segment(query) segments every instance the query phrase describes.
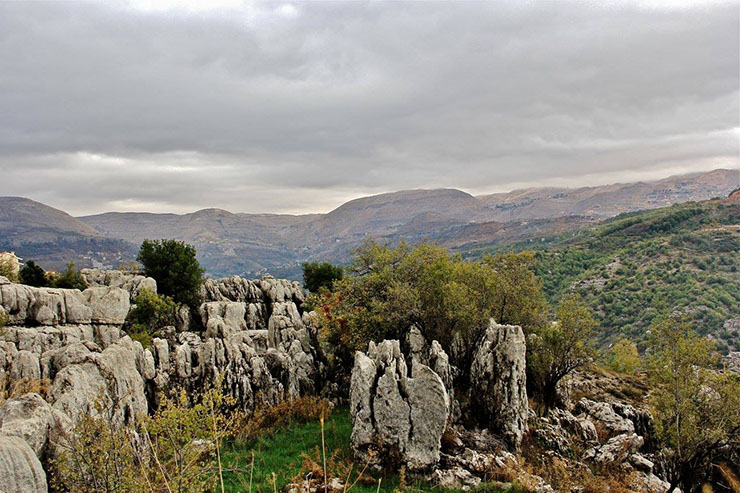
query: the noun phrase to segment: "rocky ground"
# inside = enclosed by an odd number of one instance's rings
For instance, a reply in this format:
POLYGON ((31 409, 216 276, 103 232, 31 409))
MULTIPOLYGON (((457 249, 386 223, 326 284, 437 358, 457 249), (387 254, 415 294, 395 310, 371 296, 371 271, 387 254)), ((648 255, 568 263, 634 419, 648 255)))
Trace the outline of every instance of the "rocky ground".
MULTIPOLYGON (((0 391, 13 397, 0 404, 0 472, 6 491, 45 492, 48 488, 44 467, 56 452, 55 442, 82 414, 96 414, 101 403, 115 423, 126 424, 155 409, 162 393, 177 387, 196 392, 219 382, 246 412, 303 394, 329 394, 338 386, 325 382, 326 368, 318 346, 315 316, 304 310, 305 294, 300 284, 268 277, 254 281, 235 277, 205 282, 199 314, 202 333, 189 330, 196 323, 184 315, 147 349, 127 336, 122 329, 133 300, 141 288, 156 289, 155 280, 131 273, 88 270, 83 273, 90 287, 84 291, 27 287, 0 278, 0 307, 10 318, 0 337, 0 391)), ((592 389, 609 389, 605 375, 596 383, 584 375, 571 382, 568 407, 539 418, 530 408, 526 397, 525 340, 521 328, 491 323, 477 351, 470 372, 471 391, 462 395, 452 387, 457 370, 437 341, 426 341, 418 330, 411 327, 406 341, 380 341, 357 353, 351 375, 349 402, 352 424, 351 446, 357 461, 373 468, 401 468, 446 488, 471 488, 483 481, 518 485, 533 491, 582 491, 595 469, 623 479, 629 491, 665 492, 669 486, 662 481, 651 441, 651 414, 619 397, 595 393, 592 389), (572 488, 546 482, 539 472, 552 463, 572 472, 572 488)))

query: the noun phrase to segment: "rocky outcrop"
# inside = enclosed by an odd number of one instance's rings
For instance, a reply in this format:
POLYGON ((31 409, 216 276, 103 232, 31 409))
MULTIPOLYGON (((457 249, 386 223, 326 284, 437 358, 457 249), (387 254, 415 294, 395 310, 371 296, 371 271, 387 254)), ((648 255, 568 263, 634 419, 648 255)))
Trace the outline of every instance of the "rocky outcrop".
POLYGON ((83 269, 79 272, 82 278, 90 287, 114 287, 122 289, 129 293, 130 301, 133 303, 136 297, 140 293, 142 289, 148 289, 156 293, 157 291, 157 286, 156 282, 153 278, 144 276, 140 273, 127 271, 113 270, 83 269))
POLYGON ((0 491, 11 493, 45 493, 47 489, 46 475, 40 461, 28 443, 23 439, 16 436, 7 435, 0 433, 0 476, 1 480, 0 491))
POLYGON ((418 362, 413 362, 410 376, 398 341, 392 340, 376 344, 371 341, 367 354, 358 351, 355 355, 355 362, 352 374, 350 392, 350 414, 353 427, 351 442, 353 453, 363 463, 369 463, 374 466, 399 466, 403 463, 410 471, 419 471, 429 468, 437 463, 440 457, 441 439, 449 417, 449 398, 443 382, 439 375, 427 366, 418 362))
POLYGON ((7 282, 6 278, 0 278, 0 304, 9 317, 8 326, 51 326, 101 324, 123 325, 130 306, 129 294, 120 288, 94 287, 81 291, 73 289, 38 288, 7 282))
POLYGON ((502 436, 510 448, 517 451, 521 444, 523 434, 527 429, 527 416, 528 404, 526 392, 526 347, 525 338, 521 327, 496 324, 492 318, 484 338, 475 354, 470 375, 470 398, 471 406, 483 426, 490 427, 492 431, 502 436))
POLYGON ((0 434, 20 437, 30 445, 36 455, 42 460, 56 456, 56 445, 59 439, 71 429, 72 423, 66 415, 55 409, 39 395, 35 393, 29 393, 19 397, 7 400, 0 407, 0 434))

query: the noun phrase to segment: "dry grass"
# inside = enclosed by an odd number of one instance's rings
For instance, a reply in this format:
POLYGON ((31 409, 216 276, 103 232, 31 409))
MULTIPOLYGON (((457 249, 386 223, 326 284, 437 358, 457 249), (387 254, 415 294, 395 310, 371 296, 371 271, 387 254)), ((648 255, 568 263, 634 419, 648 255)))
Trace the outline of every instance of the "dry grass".
POLYGON ((315 422, 328 418, 331 413, 332 405, 328 400, 313 396, 305 396, 294 399, 284 401, 275 406, 257 408, 251 415, 241 414, 236 417, 234 427, 234 439, 245 442, 252 442, 257 438, 293 424, 315 422))

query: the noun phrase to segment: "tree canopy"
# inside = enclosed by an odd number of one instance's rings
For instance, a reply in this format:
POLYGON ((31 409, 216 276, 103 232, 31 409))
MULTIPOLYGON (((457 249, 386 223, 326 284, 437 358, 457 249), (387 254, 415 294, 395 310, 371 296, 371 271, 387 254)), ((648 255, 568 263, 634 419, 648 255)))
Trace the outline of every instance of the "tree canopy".
POLYGON ((350 357, 354 349, 365 349, 370 340, 396 339, 403 340, 410 326, 417 325, 428 340, 438 340, 459 366, 466 367, 470 363, 475 345, 485 332, 490 316, 500 323, 518 324, 529 329, 540 323, 546 312, 545 300, 531 266, 534 259, 530 253, 508 254, 494 257, 489 256, 478 262, 468 262, 457 256, 451 256, 445 249, 425 243, 414 247, 404 243, 391 247, 370 241, 355 252, 355 257, 343 278, 334 282, 332 292, 320 295, 314 303, 321 313, 329 341, 345 350, 345 357, 350 357), (458 339, 462 344, 453 344, 458 339))
POLYGON ((304 287, 313 293, 317 292, 322 288, 331 289, 333 282, 343 277, 343 269, 339 267, 326 262, 322 263, 314 262, 302 262, 303 281, 304 287))
POLYGON ((143 266, 145 275, 152 277, 156 280, 159 293, 172 298, 175 302, 187 305, 196 310, 201 301, 201 295, 200 290, 202 283, 204 271, 196 258, 196 251, 193 246, 173 239, 163 239, 161 240, 145 240, 142 244, 137 259, 143 266))
POLYGON ((21 283, 30 286, 41 287, 48 286, 49 282, 46 276, 44 269, 38 265, 32 260, 28 260, 20 270, 20 274, 19 275, 21 283))

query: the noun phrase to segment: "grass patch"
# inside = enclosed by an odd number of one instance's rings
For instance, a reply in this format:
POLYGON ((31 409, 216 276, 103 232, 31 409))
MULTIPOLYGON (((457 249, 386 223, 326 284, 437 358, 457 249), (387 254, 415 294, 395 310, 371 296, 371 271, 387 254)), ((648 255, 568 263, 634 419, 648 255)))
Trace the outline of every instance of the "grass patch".
MULTIPOLYGON (((302 454, 313 455, 315 450, 321 448, 321 428, 318 422, 296 423, 290 426, 265 435, 247 443, 234 441, 224 444, 222 455, 225 470, 224 477, 226 491, 234 493, 239 492, 247 492, 249 483, 251 454, 254 453, 254 466, 252 488, 252 493, 269 493, 283 490, 301 470, 304 458, 302 454), (273 472, 276 480, 274 487, 272 482, 273 472)), ((334 410, 325 424, 325 434, 327 458, 333 453, 336 461, 344 460, 351 462, 349 443, 352 429, 347 407, 334 410)), ((382 477, 380 491, 391 492, 402 489, 399 474, 382 477)), ((405 491, 443 491, 421 481, 407 480, 405 491)), ((360 481, 352 488, 351 493, 376 493, 378 484, 368 484, 360 481)), ((488 493, 497 493, 506 491, 482 484, 476 491, 488 493)), ((362 465, 355 465, 352 476, 355 477, 357 471, 362 469, 362 465)), ((377 480, 379 476, 365 473, 365 475, 377 480)), ((443 490, 449 492, 454 490, 443 490)))

